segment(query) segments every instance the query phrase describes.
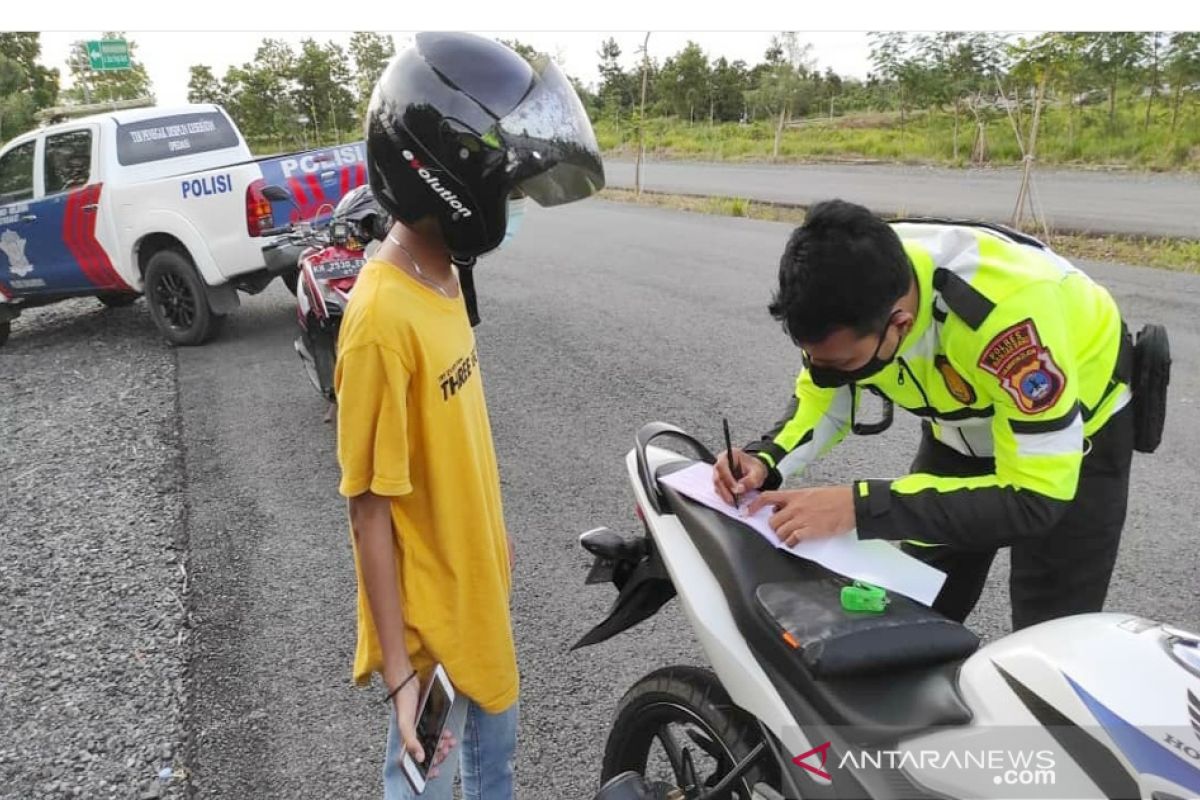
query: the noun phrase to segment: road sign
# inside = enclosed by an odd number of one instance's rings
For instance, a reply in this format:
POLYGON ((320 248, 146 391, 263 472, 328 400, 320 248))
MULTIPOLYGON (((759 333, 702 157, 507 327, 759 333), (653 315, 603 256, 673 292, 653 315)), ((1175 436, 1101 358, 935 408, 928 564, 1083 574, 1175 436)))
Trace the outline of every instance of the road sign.
POLYGON ((87 41, 86 45, 91 69, 97 71, 122 70, 130 69, 130 58, 128 44, 125 40, 117 39, 87 41))

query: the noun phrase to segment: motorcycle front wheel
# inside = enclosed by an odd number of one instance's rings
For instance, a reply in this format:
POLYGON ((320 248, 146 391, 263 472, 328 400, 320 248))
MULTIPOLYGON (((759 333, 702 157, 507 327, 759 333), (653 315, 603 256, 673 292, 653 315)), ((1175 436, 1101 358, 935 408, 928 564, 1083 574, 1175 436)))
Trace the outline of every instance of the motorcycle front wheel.
POLYGON ((292 269, 284 272, 279 276, 290 294, 295 296, 299 280, 299 269, 292 269))
MULTIPOLYGON (((693 667, 676 666, 654 671, 637 682, 621 699, 605 750, 601 783, 630 770, 643 775, 648 782, 673 784, 688 799, 716 786, 763 741, 755 720, 734 705, 713 673, 693 667)), ((768 748, 720 797, 741 800, 754 798, 753 786, 761 782, 778 787, 777 769, 768 748)))

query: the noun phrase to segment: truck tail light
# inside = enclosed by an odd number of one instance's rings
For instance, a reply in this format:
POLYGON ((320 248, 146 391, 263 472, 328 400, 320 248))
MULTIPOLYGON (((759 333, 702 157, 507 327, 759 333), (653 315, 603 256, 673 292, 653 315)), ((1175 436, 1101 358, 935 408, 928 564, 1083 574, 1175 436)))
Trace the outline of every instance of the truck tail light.
POLYGON ((274 227, 274 220, 270 201, 263 195, 262 190, 266 183, 263 179, 258 179, 250 183, 246 191, 245 203, 247 230, 250 237, 257 237, 262 235, 262 231, 274 227))

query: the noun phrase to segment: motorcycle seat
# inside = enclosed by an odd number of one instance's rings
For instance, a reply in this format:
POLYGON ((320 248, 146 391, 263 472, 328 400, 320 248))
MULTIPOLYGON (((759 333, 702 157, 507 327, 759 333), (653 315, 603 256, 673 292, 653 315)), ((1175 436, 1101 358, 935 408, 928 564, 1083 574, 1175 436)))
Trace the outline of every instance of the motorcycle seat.
MULTIPOLYGON (((955 685, 959 664, 978 648, 979 640, 969 629, 906 597, 892 593, 888 607, 882 614, 853 613, 841 609, 840 589, 851 581, 812 562, 775 549, 751 528, 658 483, 670 512, 676 514, 721 586, 735 620, 752 651, 769 665, 768 673, 800 695, 825 723, 842 727, 858 741, 896 740, 934 726, 966 724, 972 718, 955 685)), ((662 466, 659 475, 687 466, 687 461, 662 466)))

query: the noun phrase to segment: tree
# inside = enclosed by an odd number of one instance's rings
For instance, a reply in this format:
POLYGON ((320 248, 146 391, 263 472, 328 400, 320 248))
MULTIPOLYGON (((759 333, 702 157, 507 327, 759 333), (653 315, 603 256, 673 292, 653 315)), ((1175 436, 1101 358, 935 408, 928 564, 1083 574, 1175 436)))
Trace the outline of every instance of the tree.
POLYGON ((599 102, 602 110, 618 120, 621 109, 632 107, 633 98, 631 76, 623 71, 620 65, 621 48, 612 37, 604 41, 598 54, 601 60, 598 69, 600 77, 600 84, 598 92, 599 102))
POLYGON ((1145 49, 1147 62, 1144 69, 1148 91, 1148 96, 1145 115, 1144 130, 1149 130, 1153 102, 1161 86, 1162 76, 1163 36, 1163 32, 1151 32, 1146 35, 1146 44, 1145 49))
POLYGON ((907 112, 914 102, 916 91, 922 77, 922 65, 919 57, 910 55, 911 44, 907 36, 904 32, 874 32, 867 35, 870 42, 870 60, 875 69, 875 74, 885 82, 894 85, 898 109, 900 113, 902 130, 906 122, 907 112))
POLYGON ((1200 32, 1180 32, 1172 34, 1169 40, 1169 48, 1164 67, 1165 77, 1172 96, 1171 132, 1176 130, 1182 104, 1185 97, 1200 80, 1200 32))
POLYGON ((370 97, 376 83, 396 51, 394 41, 390 35, 367 32, 355 32, 351 37, 349 44, 350 55, 354 64, 359 116, 363 116, 369 103, 370 97))
POLYGON ((795 32, 787 32, 773 37, 765 56, 768 65, 759 73, 759 82, 755 88, 746 94, 747 102, 765 109, 769 115, 777 119, 772 158, 778 158, 783 130, 786 123, 806 99, 811 100, 812 86, 806 79, 814 65, 811 58, 811 45, 800 42, 795 32))
POLYGON ((693 123, 697 107, 711 107, 713 99, 710 90, 710 71, 707 57, 699 45, 689 40, 684 48, 664 62, 659 78, 659 95, 669 106, 675 115, 693 123))
POLYGON ((34 128, 36 111, 55 105, 59 91, 59 74, 57 69, 48 69, 39 63, 41 49, 39 33, 9 32, 0 34, 0 142, 34 128))
POLYGON ((337 135, 350 121, 355 99, 348 87, 352 84, 350 67, 346 53, 340 45, 330 42, 322 46, 312 39, 306 39, 301 42, 301 52, 295 60, 292 75, 293 84, 292 97, 295 106, 302 115, 309 117, 319 139, 321 126, 337 135))
POLYGON ((1116 99, 1119 86, 1122 81, 1128 81, 1145 55, 1146 42, 1140 33, 1123 33, 1115 32, 1094 34, 1087 50, 1087 58, 1091 68, 1108 91, 1109 103, 1109 126, 1115 125, 1116 99))
POLYGON ((963 99, 968 93, 974 77, 975 67, 967 34, 956 32, 942 32, 934 35, 917 37, 915 43, 926 66, 929 99, 939 108, 949 103, 953 108, 954 125, 952 139, 953 159, 958 160, 960 115, 963 99))
POLYGON ((192 65, 189 69, 188 93, 187 98, 189 103, 207 103, 224 104, 225 100, 224 93, 220 82, 215 76, 208 65, 192 65))
POLYGON ((1090 87, 1095 76, 1088 53, 1093 44, 1091 35, 1080 33, 1046 33, 1029 40, 1021 39, 1012 49, 1013 62, 1011 72, 1013 78, 1032 87, 1040 85, 1042 80, 1058 94, 1066 99, 1068 107, 1068 147, 1073 146, 1078 123, 1079 98, 1090 87))
POLYGON ((846 81, 831 68, 827 67, 825 73, 820 76, 819 91, 822 111, 828 105, 831 118, 833 115, 833 102, 844 94, 846 81))
POLYGON ((75 103, 92 101, 99 102, 145 98, 153 100, 152 83, 144 65, 136 58, 137 44, 122 32, 104 32, 101 39, 123 39, 127 41, 130 59, 130 69, 97 71, 91 68, 85 41, 76 41, 72 45, 67 64, 72 78, 72 87, 64 93, 68 100, 75 103))
POLYGON ((286 42, 280 40, 264 39, 256 51, 253 62, 229 68, 223 80, 223 91, 228 109, 248 138, 274 138, 282 147, 284 133, 289 133, 288 140, 294 141, 298 114, 292 95, 296 57, 286 42))
POLYGON ((711 70, 711 88, 715 118, 721 121, 736 121, 742 119, 746 110, 745 93, 751 89, 747 65, 740 59, 729 63, 723 55, 713 62, 711 70))

